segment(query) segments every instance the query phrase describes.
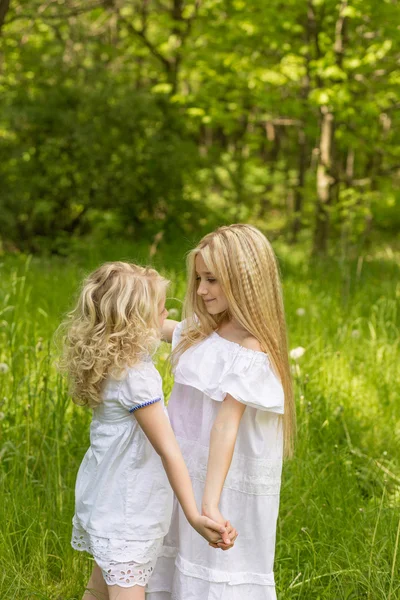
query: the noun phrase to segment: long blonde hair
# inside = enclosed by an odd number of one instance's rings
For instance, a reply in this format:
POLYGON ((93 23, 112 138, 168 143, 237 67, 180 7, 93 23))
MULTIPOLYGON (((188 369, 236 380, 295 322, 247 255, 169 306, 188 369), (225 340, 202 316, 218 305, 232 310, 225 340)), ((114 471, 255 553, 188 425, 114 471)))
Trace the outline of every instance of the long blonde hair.
POLYGON ((169 282, 161 276, 154 269, 124 262, 110 262, 102 265, 87 277, 83 283, 76 307, 69 313, 60 330, 63 337, 63 353, 58 367, 69 376, 71 394, 75 403, 95 407, 101 403, 101 393, 102 385, 109 374, 118 377, 126 368, 133 365, 156 350, 160 339, 158 320, 159 304, 164 296, 169 282))
POLYGON ((225 321, 233 317, 238 323, 258 340, 263 351, 267 353, 274 369, 282 382, 285 398, 283 421, 285 456, 290 457, 293 452, 295 433, 295 408, 289 362, 286 326, 282 293, 278 264, 272 247, 263 234, 255 227, 243 223, 218 228, 215 232, 206 235, 188 256, 188 287, 183 310, 183 318, 187 319, 188 326, 184 330, 182 339, 173 353, 173 360, 175 364, 181 354, 191 346, 197 343, 214 331, 225 321), (223 313, 210 316, 197 292, 195 261, 197 255, 201 255, 209 271, 217 278, 226 297, 229 308, 223 313))

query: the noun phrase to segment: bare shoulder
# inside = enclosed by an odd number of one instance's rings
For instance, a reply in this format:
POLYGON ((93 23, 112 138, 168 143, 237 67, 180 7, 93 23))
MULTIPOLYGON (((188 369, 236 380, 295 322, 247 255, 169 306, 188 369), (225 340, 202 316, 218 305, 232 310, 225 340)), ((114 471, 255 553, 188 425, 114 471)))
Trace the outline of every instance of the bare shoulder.
POLYGON ((260 343, 254 336, 249 335, 242 339, 241 345, 245 348, 261 352, 262 350, 260 343))

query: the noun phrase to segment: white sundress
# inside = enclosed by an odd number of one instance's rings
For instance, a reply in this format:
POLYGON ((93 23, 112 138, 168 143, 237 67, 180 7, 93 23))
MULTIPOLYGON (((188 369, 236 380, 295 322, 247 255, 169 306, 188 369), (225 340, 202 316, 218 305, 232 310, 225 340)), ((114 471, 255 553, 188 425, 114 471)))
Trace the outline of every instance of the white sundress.
MULTIPOLYGON (((283 444, 282 416, 284 409, 284 396, 281 384, 272 369, 266 354, 246 348, 225 339, 215 332, 180 356, 175 372, 175 382, 168 406, 169 417, 190 474, 198 506, 201 506, 207 467, 210 433, 221 402, 228 393, 246 406, 239 429, 231 466, 224 485, 220 501, 220 512, 238 529, 239 535, 233 548, 226 552, 213 548, 190 527, 179 505, 175 499, 171 526, 148 587, 147 600, 276 600, 273 566, 281 479, 283 444)), ((183 326, 181 322, 174 332, 173 347, 177 345, 183 326)))
POLYGON ((135 411, 158 401, 164 402, 161 377, 150 359, 127 369, 125 376, 119 380, 110 378, 106 381, 101 404, 93 410, 93 417, 90 429, 90 446, 80 466, 75 487, 75 509, 71 544, 77 550, 90 552, 102 570, 107 585, 118 585, 122 587, 145 586, 151 575, 165 535, 169 528, 172 510, 173 494, 160 458, 148 440, 135 418, 135 411))

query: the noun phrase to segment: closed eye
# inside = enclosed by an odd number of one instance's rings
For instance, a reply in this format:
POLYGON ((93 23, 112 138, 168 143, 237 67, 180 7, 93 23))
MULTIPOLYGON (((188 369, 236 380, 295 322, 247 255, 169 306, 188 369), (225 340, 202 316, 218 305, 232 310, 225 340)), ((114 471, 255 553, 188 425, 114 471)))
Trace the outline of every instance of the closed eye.
MULTIPOLYGON (((210 282, 208 283, 212 283, 216 282, 216 279, 214 278, 207 278, 206 281, 210 282)), ((196 277, 196 281, 200 281, 202 277, 198 276, 196 277)))

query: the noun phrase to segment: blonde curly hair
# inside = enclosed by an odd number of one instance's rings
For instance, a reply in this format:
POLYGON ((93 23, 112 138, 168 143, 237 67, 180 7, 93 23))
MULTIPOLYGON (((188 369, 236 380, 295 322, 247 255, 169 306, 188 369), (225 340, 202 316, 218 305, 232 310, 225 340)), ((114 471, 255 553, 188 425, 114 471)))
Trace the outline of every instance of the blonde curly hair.
POLYGON ((76 307, 69 313, 60 328, 62 339, 63 351, 58 366, 69 377, 71 394, 75 403, 95 407, 101 403, 101 388, 108 375, 119 377, 126 368, 134 365, 146 356, 154 353, 160 341, 159 318, 159 304, 163 301, 169 281, 153 269, 125 262, 108 262, 99 267, 84 280, 76 307))

